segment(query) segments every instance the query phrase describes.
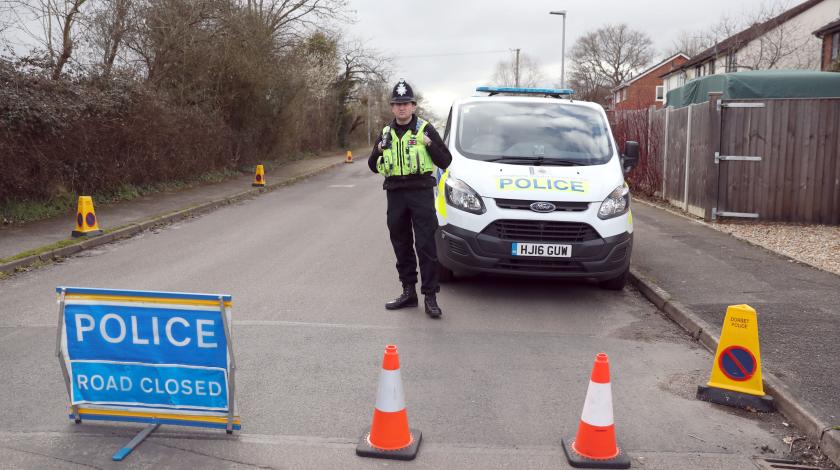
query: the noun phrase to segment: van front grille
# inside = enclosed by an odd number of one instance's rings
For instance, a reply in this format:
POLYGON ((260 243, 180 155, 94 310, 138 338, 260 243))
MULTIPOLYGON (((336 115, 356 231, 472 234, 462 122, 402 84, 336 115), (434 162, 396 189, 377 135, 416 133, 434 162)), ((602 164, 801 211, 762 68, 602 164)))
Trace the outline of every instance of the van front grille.
POLYGON ((495 199, 497 207, 505 209, 531 210, 531 204, 535 202, 550 202, 556 207, 555 211, 568 212, 579 212, 586 211, 589 206, 589 202, 565 202, 543 201, 528 200, 506 199, 495 199))
POLYGON ((501 269, 530 272, 546 272, 555 273, 559 272, 568 273, 577 273, 584 272, 582 265, 577 262, 562 260, 515 258, 511 259, 506 259, 499 261, 496 265, 497 268, 501 269))
POLYGON ((504 240, 526 242, 530 241, 564 243, 576 243, 594 240, 600 238, 596 230, 586 223, 531 220, 497 220, 488 226, 482 233, 504 240))

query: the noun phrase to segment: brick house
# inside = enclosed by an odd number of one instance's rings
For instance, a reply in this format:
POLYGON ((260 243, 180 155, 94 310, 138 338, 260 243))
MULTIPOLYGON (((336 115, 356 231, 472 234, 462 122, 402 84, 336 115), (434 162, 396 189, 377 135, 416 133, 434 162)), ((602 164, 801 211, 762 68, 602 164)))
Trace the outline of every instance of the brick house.
POLYGON ((662 75, 676 69, 689 60, 688 56, 681 52, 656 64, 613 89, 610 106, 610 110, 621 110, 644 109, 654 106, 658 109, 662 107, 665 98, 662 75))
POLYGON ((840 72, 840 17, 817 30, 813 34, 822 40, 821 70, 826 71, 836 71, 840 72))

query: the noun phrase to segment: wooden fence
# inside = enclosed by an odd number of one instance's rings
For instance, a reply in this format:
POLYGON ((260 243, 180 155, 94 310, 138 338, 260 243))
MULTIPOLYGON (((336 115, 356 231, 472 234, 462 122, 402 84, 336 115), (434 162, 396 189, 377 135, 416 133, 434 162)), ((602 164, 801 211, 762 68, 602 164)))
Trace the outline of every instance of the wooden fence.
POLYGON ((647 142, 642 153, 648 165, 661 170, 661 196, 673 204, 708 220, 720 217, 736 217, 804 223, 840 224, 840 99, 720 100, 720 94, 710 93, 710 101, 681 108, 650 109, 642 117, 637 113, 615 113, 616 129, 636 128, 641 118, 646 121, 647 142))

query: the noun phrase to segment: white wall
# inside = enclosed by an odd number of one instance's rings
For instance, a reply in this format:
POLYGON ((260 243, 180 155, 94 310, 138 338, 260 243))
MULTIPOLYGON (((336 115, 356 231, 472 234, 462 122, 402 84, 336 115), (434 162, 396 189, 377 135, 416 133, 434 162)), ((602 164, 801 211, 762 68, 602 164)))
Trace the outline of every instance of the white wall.
POLYGON ((795 69, 820 70, 821 46, 821 40, 811 33, 840 16, 840 0, 825 0, 767 33, 760 38, 755 39, 737 52, 737 62, 740 70, 748 70, 754 67, 761 69, 768 68, 771 54, 765 51, 782 42, 782 54, 788 54, 792 51, 798 51, 780 59, 772 68, 777 69, 795 69))

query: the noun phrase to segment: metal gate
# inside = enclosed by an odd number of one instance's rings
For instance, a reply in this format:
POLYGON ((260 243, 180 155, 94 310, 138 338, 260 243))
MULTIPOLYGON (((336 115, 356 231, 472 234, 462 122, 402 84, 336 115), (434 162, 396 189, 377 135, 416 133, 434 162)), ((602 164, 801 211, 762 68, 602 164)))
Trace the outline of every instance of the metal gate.
POLYGON ((763 143, 766 138, 762 125, 766 107, 765 103, 749 102, 734 102, 718 101, 718 111, 720 115, 720 151, 715 152, 714 161, 717 174, 717 186, 715 203, 711 210, 711 217, 713 221, 719 217, 758 218, 756 197, 760 197, 757 192, 756 178, 762 158, 759 149, 763 149, 763 143))

